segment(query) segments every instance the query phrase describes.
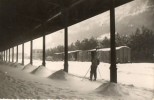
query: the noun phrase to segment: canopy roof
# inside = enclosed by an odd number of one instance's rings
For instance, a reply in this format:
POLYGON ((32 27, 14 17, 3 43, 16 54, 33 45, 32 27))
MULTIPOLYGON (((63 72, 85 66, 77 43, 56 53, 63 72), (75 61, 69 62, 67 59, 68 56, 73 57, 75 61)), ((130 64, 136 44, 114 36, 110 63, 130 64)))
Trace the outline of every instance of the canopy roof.
MULTIPOLYGON (((31 40, 42 36, 59 30, 65 27, 64 26, 63 22, 64 22, 62 15, 63 15, 62 10, 63 12, 66 7, 68 9, 68 13, 69 13, 68 17, 69 21, 68 22, 68 26, 72 25, 89 18, 106 11, 109 10, 110 6, 110 0, 0 0, 0 47, 0 51, 7 49, 20 44, 31 40)), ((124 4, 133 0, 115 0, 115 5, 116 7, 124 4)))

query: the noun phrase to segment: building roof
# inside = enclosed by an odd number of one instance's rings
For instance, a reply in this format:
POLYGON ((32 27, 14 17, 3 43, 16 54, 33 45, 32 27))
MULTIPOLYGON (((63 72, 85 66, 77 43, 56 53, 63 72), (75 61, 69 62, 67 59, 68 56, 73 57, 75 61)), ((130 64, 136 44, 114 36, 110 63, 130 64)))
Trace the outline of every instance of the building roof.
MULTIPOLYGON (((110 51, 110 48, 103 48, 101 49, 97 49, 97 51, 110 51)), ((115 50, 118 50, 122 48, 126 48, 131 49, 127 46, 120 46, 115 48, 117 49, 115 50)), ((92 50, 87 50, 90 51, 96 51, 96 49, 90 49, 92 50)))
MULTIPOLYGON (((47 35, 48 34, 59 30, 63 28, 64 28, 64 24, 63 15, 64 8, 67 8, 69 13, 68 20, 69 18, 68 26, 78 23, 84 20, 106 11, 109 10, 110 4, 110 0, 0 0, 0 47, 0 51, 4 50, 23 43, 39 37, 43 36, 43 34, 47 35)), ((133 0, 115 0, 115 5, 116 7, 124 4, 133 0)))
MULTIPOLYGON (((68 54, 73 53, 75 53, 83 50, 75 50, 73 51, 68 51, 68 54)), ((60 54, 64 54, 64 52, 60 52, 58 53, 53 53, 57 55, 60 54)))

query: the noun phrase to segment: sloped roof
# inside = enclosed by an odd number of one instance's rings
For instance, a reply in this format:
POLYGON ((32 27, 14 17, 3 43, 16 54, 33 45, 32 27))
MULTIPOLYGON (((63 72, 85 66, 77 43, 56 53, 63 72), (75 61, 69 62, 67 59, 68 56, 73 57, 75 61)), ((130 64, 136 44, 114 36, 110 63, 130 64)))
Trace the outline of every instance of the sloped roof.
MULTIPOLYGON (((20 44, 42 36, 56 31, 61 29, 64 28, 64 21, 62 15, 62 11, 66 8, 67 8, 69 13, 68 20, 69 18, 68 26, 72 25, 89 18, 106 11, 109 10, 110 4, 110 0, 0 0, 0 47, 0 51, 4 50, 9 48, 20 44)), ((115 0, 115 5, 116 7, 124 4, 133 0, 115 0)))

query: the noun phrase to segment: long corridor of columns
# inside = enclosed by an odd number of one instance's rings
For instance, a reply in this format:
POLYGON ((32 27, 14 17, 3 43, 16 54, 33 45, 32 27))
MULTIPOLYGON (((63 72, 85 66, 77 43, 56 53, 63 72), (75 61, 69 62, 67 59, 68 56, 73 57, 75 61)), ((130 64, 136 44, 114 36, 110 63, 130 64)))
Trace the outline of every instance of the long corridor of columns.
MULTIPOLYGON (((115 43, 115 0, 110 0, 110 33, 111 39, 110 37, 111 45, 111 55, 110 59, 111 57, 110 73, 110 81, 113 82, 117 83, 117 73, 116 60, 115 43)), ((68 9, 70 8, 64 7, 62 11, 63 19, 62 24, 63 22, 64 32, 64 70, 65 72, 69 72, 69 70, 68 65, 69 67, 68 60, 68 27, 69 17, 68 19, 69 14, 68 9)), ((45 42, 45 35, 43 35, 43 42, 42 59, 42 65, 45 66, 46 66, 46 61, 45 63, 46 56, 46 52, 45 47, 46 49, 45 42)), ((3 61, 8 61, 8 49, 9 51, 9 63, 10 61, 10 48, 9 48, 5 50, 4 50, 2 54, 3 56, 3 61)), ((30 64, 33 65, 33 40, 31 40, 30 43, 30 64)), ((22 65, 24 65, 24 42, 22 45, 22 65)), ((16 63, 18 63, 18 47, 19 43, 16 47, 17 48, 16 55, 16 63)), ((14 47, 12 47, 12 63, 14 63, 14 47)))

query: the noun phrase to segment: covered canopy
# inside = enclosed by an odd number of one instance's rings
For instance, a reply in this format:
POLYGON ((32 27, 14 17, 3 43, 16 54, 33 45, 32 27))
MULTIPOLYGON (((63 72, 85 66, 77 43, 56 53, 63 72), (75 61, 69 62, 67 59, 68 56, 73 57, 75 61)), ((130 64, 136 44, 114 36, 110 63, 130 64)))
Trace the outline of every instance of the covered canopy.
MULTIPOLYGON (((7 49, 20 44, 31 40, 42 36, 56 31, 61 29, 65 27, 64 26, 63 12, 67 10, 69 15, 68 16, 68 26, 72 25, 89 18, 101 13, 102 13, 110 9, 110 0, 0 0, 0 51, 7 49)), ((115 5, 116 7, 124 4, 133 0, 115 0, 115 5)))

